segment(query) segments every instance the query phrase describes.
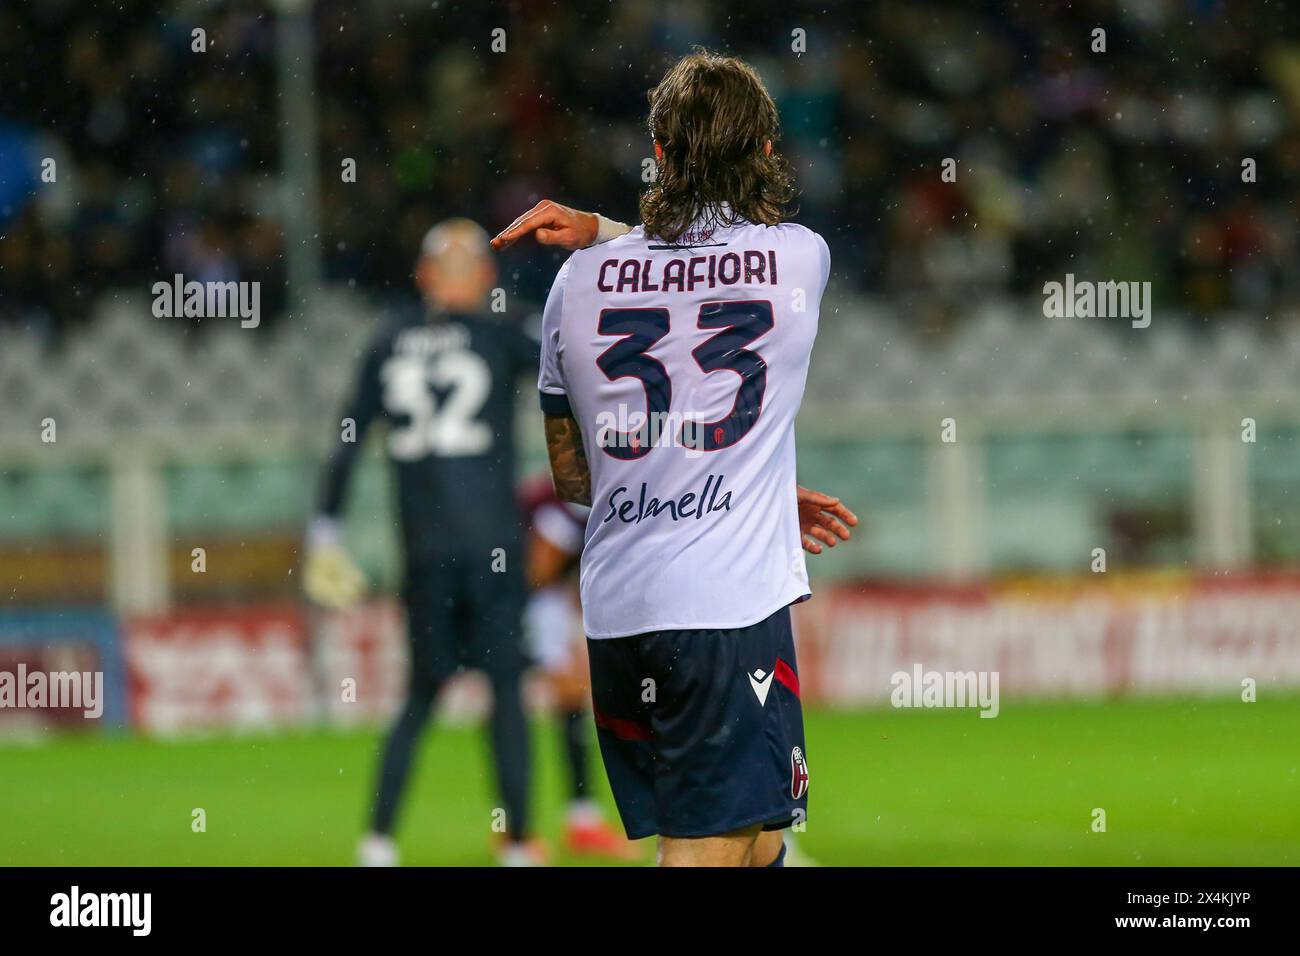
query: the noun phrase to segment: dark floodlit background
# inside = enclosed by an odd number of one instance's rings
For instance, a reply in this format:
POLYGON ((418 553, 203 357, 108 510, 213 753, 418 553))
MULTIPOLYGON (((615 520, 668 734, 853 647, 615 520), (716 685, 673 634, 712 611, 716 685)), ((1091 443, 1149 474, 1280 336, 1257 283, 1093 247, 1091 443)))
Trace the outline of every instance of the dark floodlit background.
MULTIPOLYGON (((401 682, 399 563, 381 447, 374 443, 350 500, 348 541, 371 576, 373 599, 347 615, 304 608, 298 585, 301 535, 338 406, 381 308, 408 299, 418 239, 436 220, 464 214, 494 231, 546 196, 633 222, 648 147, 645 94, 670 62, 697 44, 742 55, 760 71, 778 104, 800 191, 798 220, 826 236, 834 261, 800 428, 800 481, 842 495, 863 519, 858 540, 810 562, 818 597, 800 611, 801 664, 809 701, 815 812, 804 842, 827 862, 1296 862, 1300 798, 1293 743, 1300 717, 1300 21, 1289 4, 1166 0, 1073 3, 791 2, 186 2, 93 4, 47 0, 0 6, 0 667, 103 668, 111 692, 104 730, 73 715, 0 710, 0 761, 23 762, 24 786, 0 794, 0 862, 345 862, 364 808, 374 734, 401 682), (997 720, 888 708, 893 673, 924 670, 999 671, 1004 702, 997 720), (260 282, 262 320, 155 318, 150 287, 180 272, 189 280, 260 282), (1150 282, 1153 319, 1044 317, 1043 284, 1078 280, 1150 282), (241 833, 190 843, 189 810, 206 800, 241 820, 241 833), (1094 834, 1090 813, 1111 806, 1127 823, 1094 834), (104 815, 72 810, 99 790, 110 795, 104 815), (359 677, 360 702, 341 704, 336 686, 359 677)), ((414 862, 486 860, 489 783, 474 739, 455 733, 430 743, 425 782, 408 815, 414 862), (433 776, 451 761, 471 760, 471 791, 448 798, 433 776)), ((562 259, 527 242, 500 257, 511 321, 528 322, 562 259)), ((527 469, 542 464, 534 390, 519 383, 527 469)), ((453 718, 483 707, 473 681, 447 704, 453 718)))

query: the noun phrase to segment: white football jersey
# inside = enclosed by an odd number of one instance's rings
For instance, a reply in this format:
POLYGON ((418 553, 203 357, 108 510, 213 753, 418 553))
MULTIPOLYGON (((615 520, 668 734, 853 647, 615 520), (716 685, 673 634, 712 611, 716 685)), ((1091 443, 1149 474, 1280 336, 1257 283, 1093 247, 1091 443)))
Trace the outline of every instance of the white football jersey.
POLYGON ((745 223, 689 231, 674 246, 646 235, 640 225, 622 237, 574 253, 561 269, 550 291, 544 313, 539 387, 544 411, 572 414, 580 426, 592 480, 592 504, 580 563, 584 631, 592 638, 612 638, 670 629, 728 629, 749 626, 810 595, 798 524, 794 422, 803 394, 829 266, 829 250, 819 235, 797 224, 766 226, 745 223))

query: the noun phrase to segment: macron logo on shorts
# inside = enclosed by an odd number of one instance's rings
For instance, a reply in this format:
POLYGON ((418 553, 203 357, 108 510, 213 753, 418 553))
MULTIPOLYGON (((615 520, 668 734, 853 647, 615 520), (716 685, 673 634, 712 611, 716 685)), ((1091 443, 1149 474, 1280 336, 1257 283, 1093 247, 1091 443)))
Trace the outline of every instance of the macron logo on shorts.
POLYGON ((775 671, 766 674, 762 668, 758 668, 752 674, 748 675, 751 686, 761 706, 765 706, 766 700, 771 687, 775 671))

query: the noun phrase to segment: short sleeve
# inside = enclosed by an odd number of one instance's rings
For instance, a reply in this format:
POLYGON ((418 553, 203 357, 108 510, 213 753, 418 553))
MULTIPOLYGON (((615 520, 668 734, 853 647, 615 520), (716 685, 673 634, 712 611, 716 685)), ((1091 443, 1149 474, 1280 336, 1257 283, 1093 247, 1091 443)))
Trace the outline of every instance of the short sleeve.
POLYGON ((550 290, 543 313, 541 341, 541 355, 538 385, 542 411, 548 414, 559 415, 571 415, 568 397, 568 391, 563 372, 563 344, 561 338, 561 323, 564 306, 565 286, 571 264, 567 260, 560 270, 550 290))
POLYGON ((829 248, 823 237, 819 234, 814 232, 813 235, 815 239, 819 255, 821 286, 823 293, 829 280, 831 264, 831 258, 829 248))

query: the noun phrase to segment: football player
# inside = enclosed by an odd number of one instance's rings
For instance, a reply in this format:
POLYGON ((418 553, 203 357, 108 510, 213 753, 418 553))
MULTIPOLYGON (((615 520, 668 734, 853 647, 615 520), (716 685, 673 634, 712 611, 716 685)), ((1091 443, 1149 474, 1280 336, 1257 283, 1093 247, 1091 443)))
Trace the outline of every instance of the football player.
POLYGON ((556 245, 609 238, 568 258, 552 286, 544 314, 540 390, 553 477, 560 498, 591 507, 582 557, 581 591, 598 737, 611 786, 629 838, 658 835, 661 865, 780 866, 785 852, 780 830, 805 819, 810 778, 789 606, 811 596, 801 545, 813 553, 848 537, 855 518, 836 500, 801 492, 796 485, 794 423, 803 392, 831 257, 820 235, 784 220, 793 191, 788 167, 776 150, 778 111, 754 69, 737 59, 698 52, 676 63, 652 93, 649 123, 658 176, 641 198, 641 226, 630 228, 556 207, 532 211, 497 237, 499 247, 526 233, 556 245))
POLYGON ((537 374, 538 345, 518 328, 493 319, 485 306, 497 274, 486 233, 471 220, 453 219, 434 226, 424 238, 414 273, 423 304, 386 322, 363 357, 354 391, 343 413, 339 439, 325 468, 317 513, 308 530, 304 583, 307 595, 326 607, 343 607, 360 597, 365 579, 342 545, 339 521, 345 493, 365 435, 372 425, 384 425, 385 450, 395 472, 405 570, 403 594, 408 616, 410 671, 406 699, 386 739, 377 779, 370 827, 358 850, 361 864, 396 865, 397 851, 392 835, 416 745, 441 689, 462 666, 486 671, 493 693, 490 734, 506 829, 497 854, 504 865, 540 864, 542 845, 529 837, 529 736, 520 693, 527 660, 521 640, 524 597, 522 530, 514 494, 514 411, 519 379, 537 374))

